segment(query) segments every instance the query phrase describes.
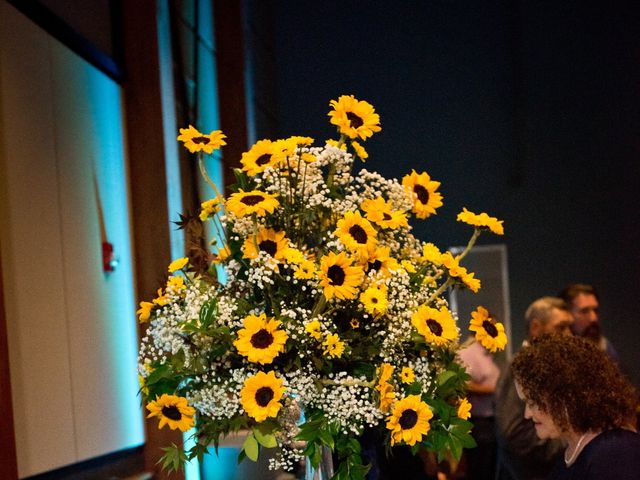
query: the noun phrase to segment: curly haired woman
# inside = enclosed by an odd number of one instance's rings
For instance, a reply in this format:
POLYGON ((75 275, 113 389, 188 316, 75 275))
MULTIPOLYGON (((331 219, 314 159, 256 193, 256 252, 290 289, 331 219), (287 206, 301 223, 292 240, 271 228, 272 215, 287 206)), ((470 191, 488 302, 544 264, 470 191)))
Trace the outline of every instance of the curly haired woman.
POLYGON ((635 390, 618 369, 595 345, 581 338, 574 337, 544 336, 516 356, 512 364, 518 394, 526 404, 525 416, 534 422, 537 435, 542 439, 559 438, 567 443, 563 461, 559 462, 550 478, 554 480, 578 479, 583 480, 609 478, 620 480, 640 479, 640 435, 635 432, 635 417, 638 400, 635 390))

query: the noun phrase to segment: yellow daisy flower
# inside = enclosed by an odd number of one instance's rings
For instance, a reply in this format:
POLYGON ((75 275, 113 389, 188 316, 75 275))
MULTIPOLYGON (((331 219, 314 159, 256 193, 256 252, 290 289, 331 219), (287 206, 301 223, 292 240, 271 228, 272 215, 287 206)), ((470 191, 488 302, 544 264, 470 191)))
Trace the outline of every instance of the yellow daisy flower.
POLYGON ((471 315, 472 317, 469 329, 475 333, 475 338, 483 347, 492 352, 504 349, 507 343, 507 337, 502 323, 498 322, 490 316, 486 308, 479 306, 471 315))
POLYGON ((356 141, 352 141, 351 144, 357 156, 364 162, 368 158, 368 154, 365 148, 356 141))
POLYGON ((354 329, 358 329, 360 325, 358 319, 356 318, 352 318, 350 321, 350 326, 354 329))
POLYGON ((314 140, 313 138, 304 136, 292 136, 287 139, 287 140, 291 141, 297 145, 300 146, 310 146, 313 144, 314 140))
POLYGON ((359 251, 365 249, 370 246, 375 246, 377 243, 375 230, 371 224, 367 219, 362 217, 359 211, 354 212, 349 211, 337 223, 337 228, 335 234, 349 251, 359 251))
POLYGON ((415 374, 412 368, 410 367, 403 367, 400 376, 402 383, 408 384, 412 384, 415 380, 415 374))
POLYGON ((203 151, 208 154, 210 154, 227 143, 223 139, 227 137, 219 130, 212 131, 207 135, 200 132, 195 128, 190 125, 187 129, 181 128, 180 130, 180 134, 176 139, 183 142, 185 147, 192 153, 203 151))
POLYGON ((338 148, 339 148, 344 151, 348 150, 347 149, 346 145, 343 143, 337 141, 335 140, 329 139, 324 142, 328 145, 338 148))
POLYGON ((457 221, 459 221, 478 228, 491 230, 495 234, 500 235, 504 235, 503 221, 499 220, 495 217, 491 217, 485 213, 476 214, 467 210, 465 207, 457 216, 457 221))
POLYGON ((191 429, 195 423, 194 421, 195 409, 189 406, 186 398, 167 394, 163 394, 162 396, 149 403, 146 407, 150 412, 147 418, 158 417, 160 420, 158 429, 162 427, 167 424, 171 430, 179 429, 180 431, 185 432, 191 429))
POLYGON ((298 265, 305 261, 305 257, 303 252, 296 248, 291 247, 287 247, 283 252, 283 256, 286 262, 290 264, 298 265))
POLYGON ((379 410, 384 413, 388 413, 396 398, 396 394, 391 384, 385 382, 383 383, 379 383, 376 388, 379 392, 380 401, 379 404, 379 410))
POLYGON ((412 446, 421 441, 423 436, 429 432, 430 428, 429 420, 434 416, 429 406, 421 400, 419 395, 409 395, 396 403, 386 425, 387 429, 391 430, 391 445, 402 442, 412 446))
POLYGON ((334 358, 340 358, 345 350, 344 342, 342 342, 337 334, 328 334, 325 338, 323 342, 324 352, 325 355, 328 355, 334 358))
POLYGON ((475 278, 475 273, 467 273, 466 272, 460 277, 465 286, 475 293, 477 293, 481 287, 481 283, 480 279, 475 278))
POLYGON ((418 174, 412 169, 412 173, 403 177, 402 183, 406 190, 413 200, 413 211, 419 219, 424 219, 436 213, 436 209, 443 205, 442 196, 437 190, 440 186, 440 182, 432 181, 429 175, 425 172, 418 174))
POLYGON ((186 290, 186 286, 184 282, 184 278, 179 275, 175 275, 168 278, 166 285, 166 293, 170 293, 172 294, 179 295, 186 290))
POLYGON ((258 258, 260 252, 265 252, 277 260, 283 260, 285 252, 289 244, 284 231, 277 232, 273 229, 261 228, 257 235, 251 235, 245 239, 242 248, 243 254, 243 258, 253 259, 258 258))
POLYGON ((319 321, 317 320, 312 320, 312 321, 306 324, 305 326, 305 330, 310 336, 316 340, 320 340, 322 336, 321 331, 321 325, 319 321))
POLYGON ((316 267, 313 261, 307 260, 303 260, 295 269, 294 273, 294 277, 298 279, 311 279, 315 277, 316 273, 316 267))
POLYGON ((444 307, 438 310, 422 304, 412 316, 412 323, 419 333, 424 337, 426 342, 439 346, 445 345, 457 339, 458 337, 458 331, 456 327, 455 321, 449 310, 444 307))
POLYGON ((434 265, 438 266, 442 264, 442 260, 441 258, 442 254, 438 247, 431 243, 427 243, 423 245, 423 251, 420 260, 431 263, 434 265))
POLYGON ((231 253, 229 247, 226 245, 224 245, 218 249, 216 253, 215 253, 212 262, 218 264, 224 262, 230 255, 231 253))
POLYGON ((286 388, 282 386, 283 380, 276 377, 275 372, 271 371, 267 373, 259 372, 254 376, 247 378, 244 383, 240 393, 242 406, 248 415, 258 422, 262 422, 269 417, 276 418, 282 406, 280 401, 286 388))
POLYGON ((249 176, 253 176, 264 171, 267 167, 277 167, 283 156, 281 146, 270 140, 260 140, 254 144, 248 152, 243 153, 240 161, 242 165, 242 170, 246 172, 249 176))
POLYGON ((469 419, 471 416, 471 411, 472 405, 468 400, 467 398, 463 398, 460 402, 458 406, 457 412, 457 416, 462 419, 465 420, 469 419))
POLYGON ((378 197, 374 199, 367 199, 363 201, 360 207, 365 213, 366 218, 380 227, 384 229, 392 229, 394 230, 401 227, 408 227, 408 218, 404 212, 393 210, 392 204, 381 197, 378 197))
POLYGON ((379 383, 383 383, 388 381, 391 377, 393 373, 395 367, 392 365, 388 363, 382 363, 378 369, 379 379, 379 383))
POLYGON ((228 212, 237 217, 243 217, 250 214, 255 214, 259 216, 264 216, 268 213, 272 213, 279 205, 279 201, 272 195, 256 190, 247 192, 240 190, 239 192, 231 194, 226 204, 228 212))
POLYGON ((183 257, 175 260, 171 262, 168 268, 169 273, 173 273, 178 270, 182 269, 188 264, 189 260, 187 257, 183 257))
POLYGON ((358 292, 358 287, 363 279, 364 273, 360 266, 352 266, 353 260, 347 256, 345 252, 340 252, 338 255, 332 252, 322 257, 320 261, 320 284, 323 288, 323 294, 329 300, 335 296, 339 299, 351 299, 355 298, 358 292))
POLYGON ((143 301, 139 303, 140 307, 136 312, 140 323, 143 323, 149 320, 152 310, 154 306, 154 303, 150 302, 143 301))
POLYGON ((238 331, 238 339, 233 343, 240 354, 246 357, 251 362, 263 364, 270 364, 279 353, 284 352, 285 344, 288 338, 287 332, 278 329, 281 322, 272 318, 267 318, 263 312, 260 316, 248 315, 243 322, 244 328, 238 331))
POLYGON ((371 286, 362 293, 359 298, 364 307, 367 312, 373 315, 380 315, 385 313, 388 305, 387 294, 387 287, 383 285, 381 286, 371 286))
POLYGON ((335 100, 331 100, 330 105, 333 109, 328 114, 331 118, 330 122, 338 127, 340 133, 347 136, 352 139, 360 138, 364 140, 381 130, 379 115, 375 113, 374 107, 366 101, 360 101, 355 99, 353 95, 344 95, 335 100))
POLYGON ((206 220, 220 211, 219 200, 218 198, 214 198, 201 203, 201 211, 199 215, 200 220, 204 222, 206 220))
POLYGON ((415 273, 416 271, 416 269, 412 262, 408 260, 402 260, 401 263, 402 268, 408 273, 415 273))
POLYGON ((157 295, 158 295, 153 301, 153 303, 160 306, 164 306, 170 303, 171 301, 168 296, 164 295, 161 288, 157 290, 157 295))

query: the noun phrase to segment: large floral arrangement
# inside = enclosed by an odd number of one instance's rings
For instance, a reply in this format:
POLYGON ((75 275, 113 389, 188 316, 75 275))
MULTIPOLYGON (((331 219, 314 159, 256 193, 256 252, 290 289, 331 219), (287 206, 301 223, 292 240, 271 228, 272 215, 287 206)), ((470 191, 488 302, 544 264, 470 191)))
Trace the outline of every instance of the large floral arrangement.
MULTIPOLYGON (((337 478, 364 478, 368 468, 358 441, 366 428, 380 429, 388 446, 402 444, 459 457, 463 448, 473 446, 464 382, 469 378, 456 356, 460 331, 443 295, 450 288, 480 289, 480 281, 460 263, 483 229, 502 235, 502 221, 463 209, 457 219, 473 227, 468 247, 458 257, 412 235, 409 218, 428 219, 443 204, 438 182, 414 170, 398 182, 362 168, 355 174, 354 158, 368 158, 362 143, 381 129, 378 115, 371 104, 348 95, 331 102, 330 120, 340 137, 315 147, 313 138, 298 136, 276 141, 261 140, 242 156, 236 187, 225 199, 221 194, 204 202, 197 217, 182 217, 181 226, 202 232, 202 222, 211 222, 220 239, 209 254, 200 247, 169 265, 170 278, 153 301, 140 303, 139 319, 149 324, 139 352, 140 388, 150 414, 172 429, 194 430, 198 441, 187 451, 168 446, 163 461, 171 469, 201 454, 230 434, 243 429, 247 434, 240 455, 255 460, 263 448, 277 448, 269 466, 288 469, 305 456, 316 467, 325 448, 333 450, 337 478), (224 271, 225 281, 218 281, 216 271, 224 271)), ((189 126, 177 139, 198 156, 203 175, 215 190, 204 168, 203 158, 226 143, 220 130, 204 134, 189 126)), ((494 351, 507 343, 503 328, 481 308, 474 312, 470 328, 482 344, 494 351)))

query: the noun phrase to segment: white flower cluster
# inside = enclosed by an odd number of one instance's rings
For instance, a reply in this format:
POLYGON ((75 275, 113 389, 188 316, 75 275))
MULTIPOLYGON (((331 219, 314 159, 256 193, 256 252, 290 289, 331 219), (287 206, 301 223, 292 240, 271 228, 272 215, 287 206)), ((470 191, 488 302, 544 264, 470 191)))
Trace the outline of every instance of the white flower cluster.
POLYGON ((329 383, 310 400, 309 405, 321 409, 329 421, 336 422, 344 433, 361 434, 365 426, 375 426, 383 416, 372 398, 372 389, 366 378, 355 378, 343 372, 329 375, 329 383))

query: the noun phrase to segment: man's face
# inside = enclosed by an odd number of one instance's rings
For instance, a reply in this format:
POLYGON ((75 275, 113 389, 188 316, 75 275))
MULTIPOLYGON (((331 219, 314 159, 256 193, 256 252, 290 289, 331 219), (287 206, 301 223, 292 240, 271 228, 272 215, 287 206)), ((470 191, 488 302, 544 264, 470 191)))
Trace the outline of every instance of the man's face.
POLYGON ((594 295, 581 293, 574 298, 570 307, 574 322, 572 328, 574 333, 579 336, 586 337, 593 340, 600 340, 601 334, 598 312, 599 305, 598 301, 594 295))
POLYGON ((532 325, 531 335, 535 338, 540 335, 550 333, 565 335, 572 335, 571 328, 574 321, 570 312, 563 309, 553 308, 547 322, 544 324, 536 319, 532 325))

